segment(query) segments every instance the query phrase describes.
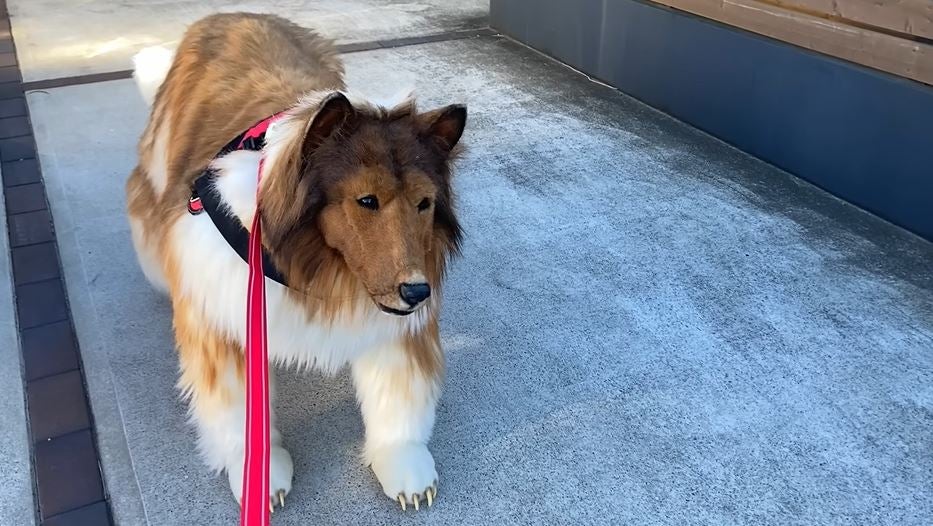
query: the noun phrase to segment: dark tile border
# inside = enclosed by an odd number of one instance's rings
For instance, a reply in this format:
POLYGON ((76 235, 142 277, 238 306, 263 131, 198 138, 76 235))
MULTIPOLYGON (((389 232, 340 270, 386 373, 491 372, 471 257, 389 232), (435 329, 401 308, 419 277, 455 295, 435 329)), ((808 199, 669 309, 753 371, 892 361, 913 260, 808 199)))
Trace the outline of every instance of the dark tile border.
POLYGON ((0 0, 0 158, 10 246, 17 321, 21 346, 27 417, 31 444, 37 524, 52 526, 76 524, 110 526, 112 522, 95 439, 93 418, 88 401, 79 349, 73 328, 59 260, 54 228, 47 201, 22 82, 4 0, 0 0))
POLYGON ((103 500, 94 504, 57 515, 44 522, 44 526, 88 526, 109 523, 109 512, 106 504, 103 500))
MULTIPOLYGON (((462 39, 494 35, 493 31, 487 28, 461 30, 421 36, 343 44, 336 46, 338 51, 342 54, 400 47, 427 43, 462 39)), ((21 84, 21 91, 41 90, 132 78, 133 70, 120 70, 116 71, 56 78, 25 82, 21 84)), ((4 74, 3 70, 8 68, 0 67, 0 93, 2 93, 5 76, 15 75, 18 80, 19 71, 4 74)), ((2 42, 0 42, 0 49, 2 49, 2 42)))

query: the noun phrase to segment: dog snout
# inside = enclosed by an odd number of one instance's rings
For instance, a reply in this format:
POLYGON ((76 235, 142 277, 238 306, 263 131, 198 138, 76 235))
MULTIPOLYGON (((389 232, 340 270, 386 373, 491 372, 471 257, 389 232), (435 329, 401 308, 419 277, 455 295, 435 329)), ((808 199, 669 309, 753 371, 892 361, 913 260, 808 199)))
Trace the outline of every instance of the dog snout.
POLYGON ((431 291, 430 284, 423 282, 418 283, 402 283, 399 287, 399 293, 404 302, 413 307, 418 305, 430 297, 431 291))

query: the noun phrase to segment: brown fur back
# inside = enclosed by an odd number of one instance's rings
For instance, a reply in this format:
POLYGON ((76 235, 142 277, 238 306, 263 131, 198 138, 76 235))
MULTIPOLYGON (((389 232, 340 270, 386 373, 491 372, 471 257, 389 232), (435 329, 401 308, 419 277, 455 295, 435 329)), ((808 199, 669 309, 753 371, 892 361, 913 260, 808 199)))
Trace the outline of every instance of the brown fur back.
POLYGON ((331 42, 304 28, 272 15, 234 13, 212 15, 193 24, 186 33, 176 52, 175 61, 156 97, 149 123, 139 145, 140 166, 149 166, 159 132, 167 132, 168 136, 165 192, 153 188, 145 174, 136 168, 128 183, 130 214, 164 224, 171 215, 181 212, 193 181, 227 142, 260 119, 294 105, 301 95, 313 90, 343 90, 343 67, 331 42))

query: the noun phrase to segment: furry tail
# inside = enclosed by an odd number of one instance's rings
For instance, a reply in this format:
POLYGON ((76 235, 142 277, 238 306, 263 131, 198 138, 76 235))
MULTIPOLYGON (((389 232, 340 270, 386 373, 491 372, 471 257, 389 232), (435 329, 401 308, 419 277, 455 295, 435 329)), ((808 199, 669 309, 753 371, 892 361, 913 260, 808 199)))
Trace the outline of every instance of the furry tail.
POLYGON ((133 77, 141 94, 147 105, 152 106, 159 88, 167 76, 174 57, 174 51, 160 46, 153 46, 142 49, 133 57, 134 67, 133 77))

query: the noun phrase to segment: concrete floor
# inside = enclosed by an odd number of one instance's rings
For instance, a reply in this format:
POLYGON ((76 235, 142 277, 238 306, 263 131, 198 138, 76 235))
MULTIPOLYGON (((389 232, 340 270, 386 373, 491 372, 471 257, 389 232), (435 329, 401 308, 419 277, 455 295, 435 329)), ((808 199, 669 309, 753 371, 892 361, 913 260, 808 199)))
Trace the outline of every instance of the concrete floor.
POLYGON ((26 424, 22 370, 17 327, 14 314, 12 273, 6 219, 5 205, 0 198, 0 361, 3 365, 0 369, 0 444, 0 492, 0 524, 29 526, 35 523, 35 512, 29 442, 26 424))
MULTIPOLYGON (((933 246, 514 43, 489 37, 345 55, 350 86, 378 96, 414 82, 425 106, 458 101, 469 104, 468 152, 459 165, 456 183, 467 237, 463 257, 454 265, 447 287, 442 337, 449 356, 448 377, 432 444, 442 480, 439 502, 431 511, 404 514, 382 495, 370 472, 357 462, 362 430, 348 378, 280 372, 280 424, 297 469, 293 492, 274 524, 928 524, 933 522, 933 246)), ((194 454, 194 435, 175 390, 176 368, 167 301, 148 288, 134 260, 124 213, 123 183, 135 162, 135 144, 147 112, 129 80, 32 92, 29 99, 102 448, 104 473, 119 524, 231 524, 238 513, 223 477, 211 476, 194 454), (95 133, 75 133, 93 121, 95 133)))
POLYGON ((342 43, 379 40, 485 27, 489 6, 489 0, 314 0, 263 0, 241 1, 219 0, 91 0, 72 2, 58 0, 7 0, 24 80, 28 81, 129 69, 131 56, 142 47, 159 44, 171 44, 179 39, 187 25, 204 16, 216 12, 247 11, 286 14, 297 23, 315 28, 321 33, 342 43))

